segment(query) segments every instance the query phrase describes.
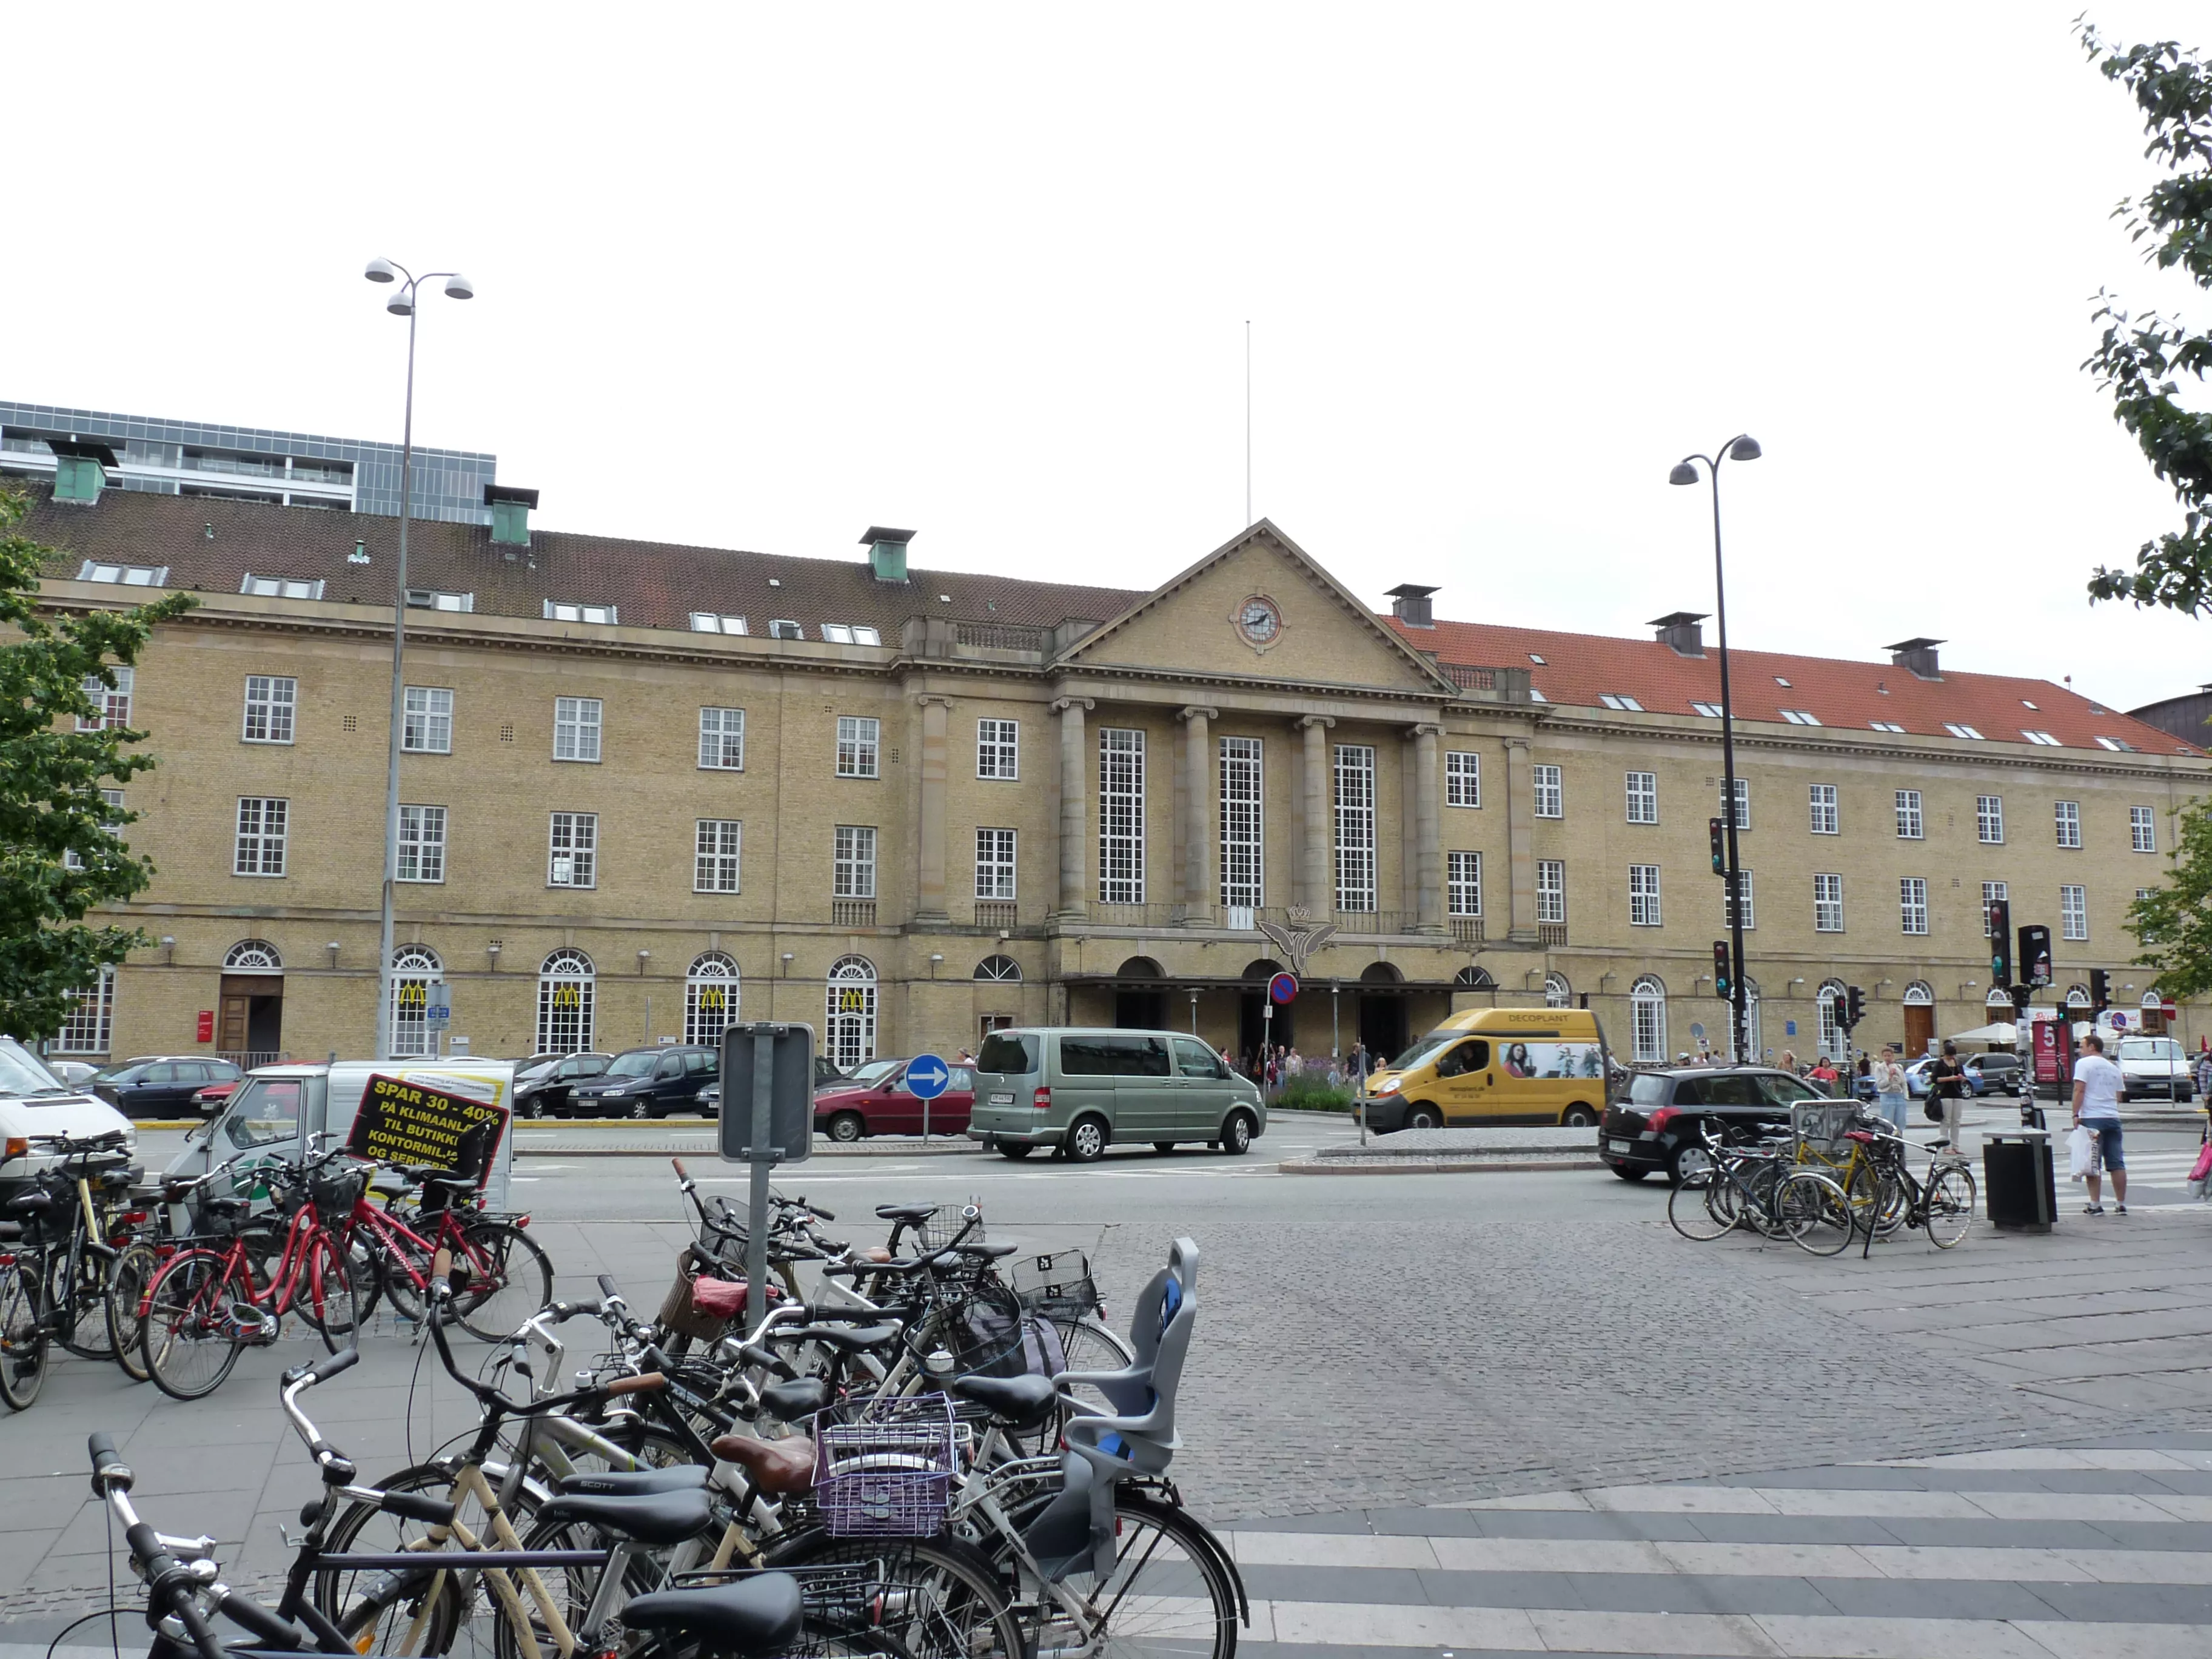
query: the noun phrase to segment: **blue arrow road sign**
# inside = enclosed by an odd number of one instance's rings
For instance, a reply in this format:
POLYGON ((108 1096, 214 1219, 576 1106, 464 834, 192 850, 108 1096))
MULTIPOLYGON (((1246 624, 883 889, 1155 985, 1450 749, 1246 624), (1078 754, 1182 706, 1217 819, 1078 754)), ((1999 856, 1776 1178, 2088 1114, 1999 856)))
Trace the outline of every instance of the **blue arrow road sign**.
POLYGON ((945 1092, 950 1083, 950 1069, 942 1059, 933 1054, 923 1054, 908 1062, 902 1080, 912 1095, 924 1100, 934 1099, 945 1092))

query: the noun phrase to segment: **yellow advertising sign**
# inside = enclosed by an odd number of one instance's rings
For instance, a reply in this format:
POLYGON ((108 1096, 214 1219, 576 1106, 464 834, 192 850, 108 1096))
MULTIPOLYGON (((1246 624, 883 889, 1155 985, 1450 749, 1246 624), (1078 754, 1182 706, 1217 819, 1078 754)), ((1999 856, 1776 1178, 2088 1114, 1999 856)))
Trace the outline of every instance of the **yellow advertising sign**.
POLYGON ((398 1164, 430 1165, 481 1181, 491 1165, 492 1156, 511 1116, 508 1109, 398 1078, 378 1074, 370 1077, 348 1137, 348 1150, 361 1157, 398 1164))

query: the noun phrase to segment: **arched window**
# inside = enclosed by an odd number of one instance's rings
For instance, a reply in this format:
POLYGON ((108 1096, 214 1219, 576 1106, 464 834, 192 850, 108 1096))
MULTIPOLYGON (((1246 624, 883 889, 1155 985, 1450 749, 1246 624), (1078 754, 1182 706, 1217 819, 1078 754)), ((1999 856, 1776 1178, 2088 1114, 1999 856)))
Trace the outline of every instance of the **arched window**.
POLYGON ((1018 983, 1024 979, 1019 964, 1011 956, 995 954, 981 960, 974 971, 973 978, 978 981, 1018 983))
POLYGON ((235 944, 224 958, 223 968, 227 973, 282 973, 283 969, 281 956, 272 944, 262 939, 246 939, 235 944))
POLYGON ((1285 970, 1282 964, 1271 959, 1259 958, 1247 963, 1242 973, 1242 977, 1244 981, 1267 982, 1276 974, 1285 970))
POLYGON ((1398 984, 1403 982, 1403 975, 1394 963, 1379 961, 1370 964, 1362 971, 1360 977, 1363 983, 1374 984, 1398 984))
POLYGON ((1126 959, 1116 970, 1116 977, 1124 980, 1155 981, 1166 977, 1158 962, 1147 957, 1139 956, 1126 959))
POLYGON ((1820 1052, 1838 1064, 1848 1059, 1848 1040, 1838 1016, 1845 999, 1846 988, 1840 981, 1830 980, 1821 985, 1816 995, 1817 1004, 1820 1052))
POLYGON ((2065 1004, 2069 1009, 2091 1007, 2092 1000, 2089 991, 2085 985, 2076 984, 2069 987, 2065 995, 2065 1004))
POLYGON ((590 1050, 593 1042, 595 975, 590 958, 579 951, 561 949, 545 958, 540 971, 536 1052, 563 1054, 590 1050))
POLYGON ((824 1052, 840 1071, 848 1073, 875 1055, 877 1021, 877 974, 872 963, 865 957, 854 955, 840 958, 829 971, 826 1000, 824 1052))
POLYGON ((1992 987, 1985 996, 1985 1009, 2002 1011, 2003 1018, 2009 1020, 2014 1011, 2014 1006, 2008 992, 2002 987, 1992 987))
POLYGON ((1573 995, 1569 980, 1563 973, 1550 972, 1546 975, 1544 982, 1545 1005, 1546 1008, 1562 1009, 1573 1006, 1573 995))
POLYGON ((1497 988, 1494 978, 1486 969, 1476 964, 1471 964, 1458 970, 1453 982, 1455 988, 1475 990, 1490 990, 1497 988))
POLYGON ((1658 1062, 1668 1059, 1666 993, 1662 983, 1656 975, 1645 975, 1635 981, 1630 990, 1633 1057, 1639 1062, 1658 1062))
POLYGON ((1908 984, 1902 995, 1901 1001, 1905 1006, 1931 1006, 1936 1002, 1932 988, 1926 981, 1916 980, 1908 984))
POLYGON ((397 947, 394 951, 392 990, 391 1056, 397 1058, 434 1056, 437 1051, 436 1034, 429 1028, 426 1015, 431 986, 442 976, 442 965, 435 952, 417 944, 397 947))
POLYGON ((738 969, 728 955, 711 951, 695 958, 687 974, 684 1032, 686 1043, 718 1045, 724 1028, 738 1019, 740 989, 738 969))

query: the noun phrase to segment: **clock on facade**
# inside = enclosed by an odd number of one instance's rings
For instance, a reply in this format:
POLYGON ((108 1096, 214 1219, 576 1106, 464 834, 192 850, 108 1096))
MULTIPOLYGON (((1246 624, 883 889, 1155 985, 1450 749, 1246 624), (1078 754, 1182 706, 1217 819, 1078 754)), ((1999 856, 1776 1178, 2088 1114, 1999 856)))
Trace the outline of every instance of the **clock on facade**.
POLYGON ((1234 614, 1235 625, 1245 641, 1256 648, 1265 648, 1279 640, 1282 627, 1280 613, 1274 602, 1265 596, 1255 595, 1244 600, 1234 614))

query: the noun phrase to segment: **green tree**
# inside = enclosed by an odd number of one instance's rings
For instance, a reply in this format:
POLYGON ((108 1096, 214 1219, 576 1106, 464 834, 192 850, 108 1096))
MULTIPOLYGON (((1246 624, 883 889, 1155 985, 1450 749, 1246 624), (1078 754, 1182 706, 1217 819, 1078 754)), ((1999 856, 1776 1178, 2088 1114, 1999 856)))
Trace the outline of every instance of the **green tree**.
MULTIPOLYGON (((2099 567, 2088 584, 2093 598, 2166 607, 2193 615, 2212 611, 2212 413, 2184 406, 2180 382, 2185 376, 2202 385, 2212 361, 2212 332, 2192 331, 2179 320, 2153 313, 2133 317, 2105 292, 2094 318, 2105 325, 2098 348, 2083 365, 2113 397, 2115 418, 2135 437, 2156 476, 2172 486, 2184 510, 2183 526, 2142 545, 2133 571, 2099 567)), ((2142 197, 2124 200, 2115 210, 2154 266, 2185 271, 2201 288, 2212 289, 2212 66, 2172 40, 2117 47, 2084 21, 2077 31, 2089 58, 2107 78, 2126 88, 2141 110, 2150 140, 2145 154, 2172 173, 2142 197)))
POLYGON ((2212 991, 2212 800, 2199 799, 2176 814, 2177 832, 2169 882, 2132 902, 2126 923, 2144 949, 2135 963, 2156 970, 2155 989, 2174 998, 2197 997, 2212 991))
POLYGON ((186 593, 132 610, 51 617, 40 613, 38 586, 41 566, 54 555, 19 532, 29 501, 20 492, 0 489, 0 628, 13 635, 0 648, 0 1030, 25 1040, 48 1037, 61 1028, 72 995, 96 983, 101 970, 148 940, 138 929, 84 926, 83 917, 95 905, 127 901, 149 885, 155 870, 150 860, 131 854, 116 830, 137 815, 110 808, 100 791, 154 768, 152 757, 125 752, 147 735, 129 728, 75 729, 104 714, 86 690, 88 678, 114 690, 114 666, 133 665, 156 623, 179 616, 197 602, 186 593))

